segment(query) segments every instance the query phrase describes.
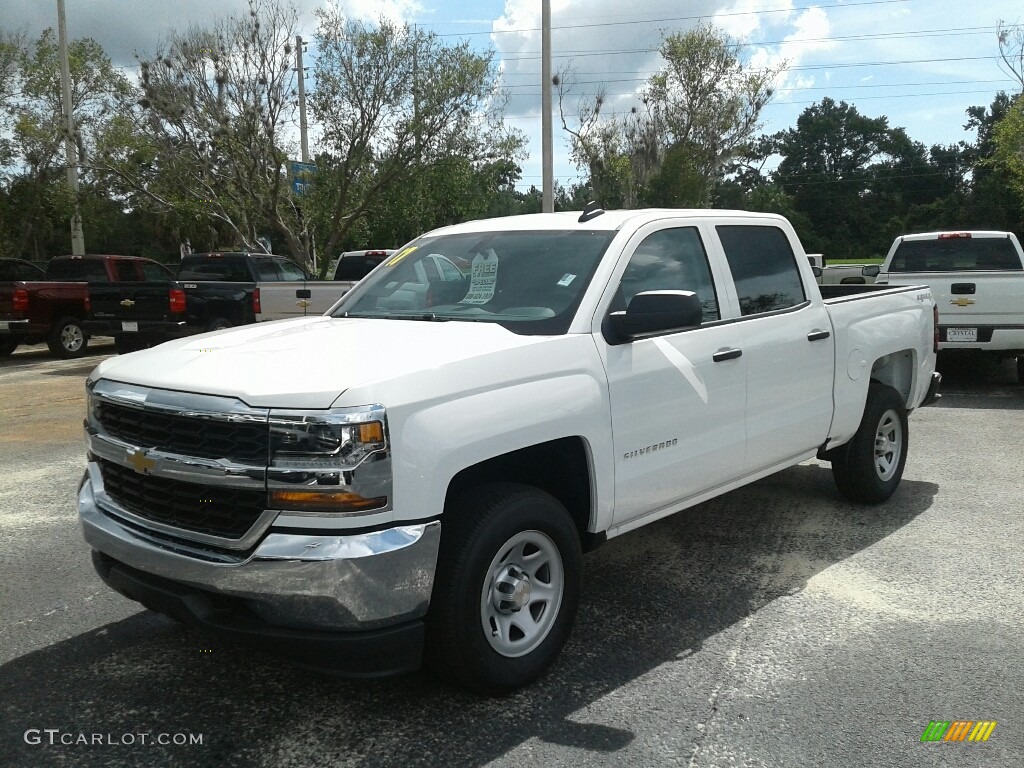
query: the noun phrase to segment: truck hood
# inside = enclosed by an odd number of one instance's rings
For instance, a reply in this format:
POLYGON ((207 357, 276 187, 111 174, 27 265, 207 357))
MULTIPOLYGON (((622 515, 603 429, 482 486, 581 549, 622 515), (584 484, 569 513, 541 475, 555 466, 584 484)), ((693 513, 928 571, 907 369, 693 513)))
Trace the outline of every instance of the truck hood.
POLYGON ((172 341, 150 349, 110 358, 99 365, 89 377, 165 389, 237 397, 252 407, 328 408, 345 390, 493 353, 543 342, 547 337, 517 335, 496 324, 453 321, 442 322, 316 317, 247 325, 172 341))

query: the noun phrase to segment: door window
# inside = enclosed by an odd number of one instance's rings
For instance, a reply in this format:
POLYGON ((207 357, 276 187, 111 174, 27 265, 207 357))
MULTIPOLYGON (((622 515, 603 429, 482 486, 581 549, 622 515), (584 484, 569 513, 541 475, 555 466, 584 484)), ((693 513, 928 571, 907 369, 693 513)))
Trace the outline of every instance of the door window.
POLYGON ((138 274, 135 268, 135 262, 121 259, 113 261, 117 281, 126 282, 134 282, 139 280, 138 274))
POLYGON ((794 252, 785 233, 776 226, 735 226, 718 226, 716 230, 721 241, 736 287, 742 315, 746 316, 790 308, 803 303, 806 299, 794 252))
POLYGON ((149 282, 159 282, 171 280, 172 278, 170 271, 161 265, 149 262, 141 262, 141 269, 145 280, 149 282))
POLYGON ((252 257, 252 263, 257 273, 257 279, 262 282, 275 282, 282 279, 276 267, 274 260, 266 257, 252 257))
POLYGON ((703 321, 708 322, 720 319, 717 297, 705 249, 697 229, 693 227, 685 227, 661 230, 646 237, 635 250, 622 276, 618 293, 613 301, 612 311, 625 309, 635 294, 645 291, 660 290, 682 290, 694 292, 700 299, 703 309, 703 321))

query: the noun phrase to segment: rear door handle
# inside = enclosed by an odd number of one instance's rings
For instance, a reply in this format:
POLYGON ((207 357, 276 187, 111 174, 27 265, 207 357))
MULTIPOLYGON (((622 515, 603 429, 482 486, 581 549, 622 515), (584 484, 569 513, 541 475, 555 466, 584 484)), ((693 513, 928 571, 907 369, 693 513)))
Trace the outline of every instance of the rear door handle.
POLYGON ((807 337, 808 341, 815 341, 827 339, 831 336, 830 331, 824 330, 817 330, 809 333, 807 337))
POLYGON ((742 355, 742 349, 727 349, 713 353, 713 362, 721 362, 738 358, 742 355))

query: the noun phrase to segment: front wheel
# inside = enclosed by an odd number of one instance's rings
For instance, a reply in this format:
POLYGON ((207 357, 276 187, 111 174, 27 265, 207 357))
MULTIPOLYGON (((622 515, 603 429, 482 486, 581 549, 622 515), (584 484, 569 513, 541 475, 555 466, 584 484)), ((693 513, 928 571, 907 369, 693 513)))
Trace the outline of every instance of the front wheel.
POLYGON ((833 476, 839 491, 850 500, 872 504, 880 503, 890 498, 900 483, 906 462, 908 443, 908 425, 905 404, 899 393, 893 388, 878 382, 871 382, 863 416, 857 432, 848 443, 830 452, 833 476))
POLYGON ((475 489, 449 505, 442 521, 443 534, 428 625, 428 660, 434 671, 475 691, 501 695, 534 681, 556 659, 571 631, 578 605, 581 576, 581 555, 578 531, 564 506, 551 495, 530 486, 497 482, 475 489))
POLYGON ((58 357, 65 359, 76 358, 84 354, 88 343, 88 339, 81 325, 81 321, 71 317, 64 317, 54 324, 47 340, 47 344, 51 352, 58 357))

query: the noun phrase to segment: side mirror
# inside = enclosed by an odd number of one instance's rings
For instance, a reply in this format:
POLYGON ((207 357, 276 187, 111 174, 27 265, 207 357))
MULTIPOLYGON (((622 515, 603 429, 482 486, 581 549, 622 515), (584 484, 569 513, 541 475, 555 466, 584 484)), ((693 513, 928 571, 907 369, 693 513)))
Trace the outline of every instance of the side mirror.
POLYGON ((880 273, 881 269, 881 265, 867 265, 862 267, 861 274, 865 277, 877 277, 880 273))
POLYGON ((813 276, 816 278, 821 278, 823 274, 822 268, 817 266, 812 266, 811 268, 813 276))
POLYGON ((617 344, 666 332, 698 327, 703 320, 703 309, 699 298, 693 291, 647 291, 636 294, 629 303, 626 311, 613 312, 607 317, 606 332, 610 343, 617 344))

